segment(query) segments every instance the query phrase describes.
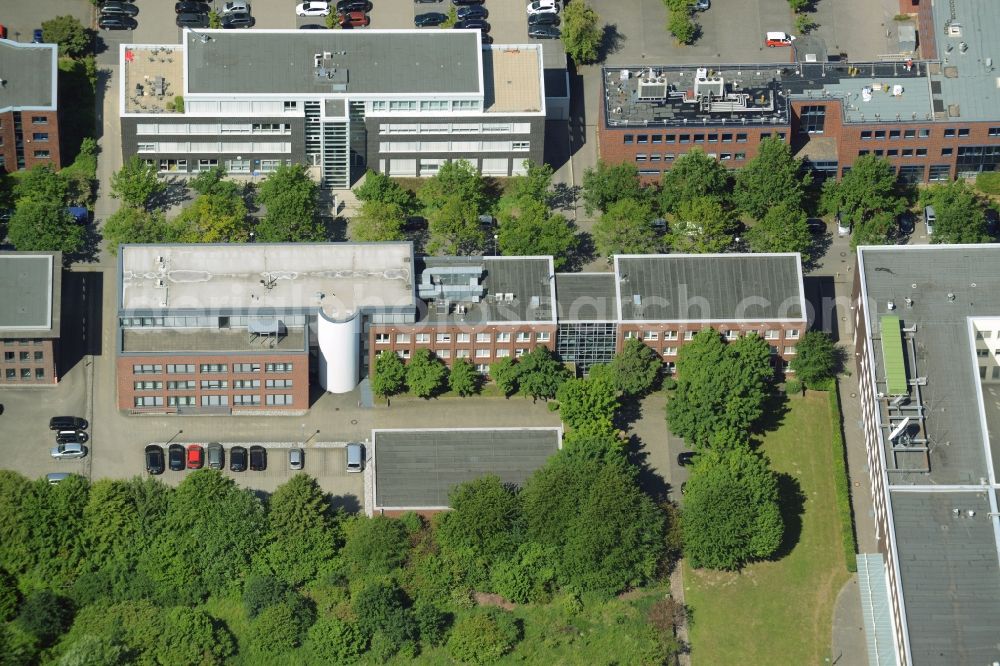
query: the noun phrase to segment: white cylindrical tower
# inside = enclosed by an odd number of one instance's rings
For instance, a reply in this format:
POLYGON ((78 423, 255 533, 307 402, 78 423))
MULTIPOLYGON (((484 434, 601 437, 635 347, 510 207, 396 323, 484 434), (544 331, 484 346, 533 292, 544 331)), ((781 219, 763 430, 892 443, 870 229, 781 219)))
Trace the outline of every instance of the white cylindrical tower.
POLYGON ((360 339, 362 317, 359 312, 355 312, 346 319, 339 321, 329 318, 320 310, 317 319, 317 328, 319 383, 327 391, 334 393, 346 393, 351 391, 358 385, 360 370, 359 355, 361 346, 360 339))

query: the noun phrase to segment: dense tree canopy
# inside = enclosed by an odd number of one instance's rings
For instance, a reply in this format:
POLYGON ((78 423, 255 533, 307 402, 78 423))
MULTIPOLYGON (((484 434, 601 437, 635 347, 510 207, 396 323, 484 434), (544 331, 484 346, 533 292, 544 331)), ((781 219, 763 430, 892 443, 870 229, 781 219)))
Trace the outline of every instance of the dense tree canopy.
POLYGON ((365 175, 363 183, 354 189, 354 193, 361 202, 376 202, 398 206, 406 214, 412 213, 415 204, 413 194, 401 186, 389 176, 368 169, 365 175))
POLYGON ((613 380, 619 391, 630 396, 641 396, 653 389, 661 373, 663 364, 657 353, 637 338, 629 338, 625 343, 622 350, 613 357, 609 367, 613 380))
POLYGON ((796 378, 808 385, 814 386, 834 377, 839 363, 838 351, 830 337, 827 333, 820 331, 810 331, 805 333, 796 345, 796 354, 790 364, 791 369, 796 373, 796 378))
POLYGON ((498 386, 505 396, 510 396, 518 390, 518 365, 516 360, 510 357, 505 357, 491 364, 489 372, 490 377, 498 386))
POLYGON ((828 213, 840 213, 843 224, 853 226, 852 243, 856 245, 869 243, 878 244, 887 242, 894 225, 895 217, 905 209, 905 202, 899 191, 895 168, 888 160, 872 155, 864 155, 856 160, 848 173, 839 182, 831 178, 824 183, 820 206, 828 213))
POLYGON ((359 518, 348 520, 345 524, 345 543, 341 555, 343 563, 349 576, 353 579, 386 576, 404 563, 410 551, 409 535, 403 523, 395 519, 377 516, 371 519, 359 518))
POLYGON ((199 195, 193 203, 183 209, 173 223, 182 229, 179 241, 189 243, 240 243, 249 241, 251 228, 248 217, 248 212, 237 185, 231 181, 224 180, 216 184, 207 194, 199 195))
POLYGON ((264 179, 257 191, 257 202, 265 208, 266 212, 256 229, 257 238, 262 242, 317 242, 326 240, 326 234, 322 223, 317 214, 318 186, 310 177, 304 164, 282 165, 264 179))
POLYGON ((733 201, 737 208, 757 220, 762 220, 769 211, 778 206, 784 206, 791 210, 801 210, 804 201, 806 188, 811 182, 811 175, 802 169, 801 161, 794 158, 790 146, 778 137, 770 137, 760 142, 757 155, 736 173, 735 184, 733 191, 733 201))
POLYGON ((612 203, 628 199, 639 201, 649 201, 649 192, 641 185, 637 167, 632 163, 608 164, 600 160, 596 167, 586 169, 583 178, 583 200, 587 214, 592 214, 596 211, 607 212, 612 203))
POLYGON ((933 233, 930 237, 931 243, 981 243, 990 241, 985 218, 983 205, 979 200, 973 189, 962 180, 958 180, 945 185, 934 186, 922 192, 922 199, 935 208, 936 219, 933 225, 933 233))
POLYGON ((575 2, 566 5, 562 17, 561 37, 567 54, 577 65, 595 62, 598 58, 603 33, 599 26, 600 18, 594 10, 584 2, 575 2))
POLYGON ((728 171, 717 159, 710 157, 701 149, 695 148, 678 158, 664 175, 661 182, 660 199, 660 207, 663 212, 679 214, 681 204, 703 197, 709 197, 723 203, 728 199, 730 187, 730 176, 728 171))
POLYGON ((498 660, 512 649, 521 638, 522 632, 517 620, 510 613, 494 608, 484 608, 458 619, 447 645, 449 655, 458 662, 479 664, 490 663, 498 660))
POLYGON ((676 207, 676 219, 671 226, 669 237, 670 245, 675 252, 686 254, 720 253, 729 249, 733 242, 732 223, 727 213, 717 199, 707 196, 699 196, 680 202, 676 207))
POLYGON ((651 204, 647 201, 634 199, 622 199, 609 204, 607 211, 602 214, 594 226, 593 233, 596 246, 601 255, 607 257, 616 254, 640 254, 660 252, 665 241, 652 225, 654 216, 651 204))
POLYGON ((520 358, 516 365, 516 379, 519 389, 534 399, 542 398, 547 399, 555 397, 558 387, 568 378, 569 373, 565 366, 542 344, 535 348, 520 358))
POLYGON ((787 252, 800 252, 804 261, 808 261, 810 248, 813 241, 805 212, 798 208, 786 203, 778 203, 767 210, 762 219, 747 231, 746 238, 752 251, 764 253, 787 252))
POLYGON ((405 386, 407 368, 395 352, 386 350, 381 352, 376 356, 374 373, 371 379, 372 390, 377 395, 384 397, 389 397, 403 391, 405 386))
POLYGON ((502 209, 499 214, 498 242, 502 254, 515 256, 552 255, 556 270, 562 269, 574 252, 578 244, 578 239, 570 222, 563 215, 551 213, 544 202, 529 198, 525 196, 502 209))
POLYGON ((111 196, 122 201, 125 205, 136 208, 145 208, 150 205, 151 200, 163 192, 166 186, 157 176, 156 167, 134 154, 111 178, 111 196))
POLYGON ((87 55, 90 50, 92 39, 92 32, 86 29, 75 16, 68 15, 61 15, 41 23, 43 39, 45 43, 55 43, 59 45, 59 55, 77 58, 87 55))
POLYGON ((126 206, 122 206, 107 219, 102 228, 102 234, 108 245, 108 250, 112 255, 116 255, 120 244, 139 243, 168 243, 179 242, 185 231, 185 224, 175 220, 168 222, 160 212, 126 206))
POLYGON ((590 377, 583 379, 572 378, 565 381, 557 390, 556 397, 559 402, 561 418, 568 427, 577 428, 587 423, 596 422, 611 426, 618 406, 619 390, 609 372, 593 373, 594 369, 602 366, 594 366, 590 377))
POLYGON ((433 217, 434 211, 442 209, 451 201, 457 199, 469 205, 476 217, 485 209, 487 197, 485 181, 472 164, 464 160, 446 162, 441 165, 436 175, 426 180, 417 193, 417 198, 429 219, 433 217))
POLYGON ((443 389, 447 380, 448 370, 442 361, 433 355, 429 349, 419 349, 413 355, 410 361, 406 366, 406 383, 411 393, 420 397, 427 398, 434 396, 443 389))
POLYGON ((363 202, 358 213, 350 219, 350 231, 351 239, 355 241, 368 242, 396 241, 405 239, 404 227, 405 221, 405 215, 403 210, 398 204, 373 200, 363 202))
POLYGON ((466 396, 475 394, 479 392, 482 381, 482 375, 479 373, 468 359, 455 359, 448 376, 448 384, 450 389, 461 396, 466 396))
POLYGON ((84 228, 77 223, 66 209, 65 204, 59 200, 42 200, 34 198, 22 198, 18 202, 8 226, 8 239, 18 251, 60 251, 67 254, 73 254, 82 247, 84 238, 84 228))
POLYGON ((456 193, 448 196, 433 206, 427 206, 428 227, 431 235, 426 248, 431 253, 453 256, 481 254, 486 243, 486 235, 479 220, 480 210, 474 201, 456 193))

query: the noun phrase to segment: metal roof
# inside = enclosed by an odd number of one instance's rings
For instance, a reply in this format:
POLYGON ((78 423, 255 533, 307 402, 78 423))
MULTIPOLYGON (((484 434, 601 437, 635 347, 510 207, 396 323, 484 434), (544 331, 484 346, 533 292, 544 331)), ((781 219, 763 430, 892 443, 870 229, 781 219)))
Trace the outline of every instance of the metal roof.
POLYGON ((0 252, 0 338, 45 338, 58 337, 60 324, 59 311, 61 299, 61 253, 0 252))
POLYGON ((23 109, 28 110, 54 110, 57 105, 57 44, 32 44, 0 39, 0 78, 4 83, 0 88, 0 111, 23 109))
POLYGON ((482 94, 480 33, 473 30, 257 30, 185 30, 187 67, 186 86, 188 94, 306 95, 341 94, 381 94, 396 98, 406 94, 463 93, 482 94), (317 59, 323 62, 323 76, 318 76, 317 59))
POLYGON ((797 253, 781 254, 626 255, 615 256, 615 263, 622 321, 753 321, 804 320, 806 316, 800 257, 797 253))
POLYGON ((934 21, 937 55, 942 61, 942 74, 934 79, 940 86, 940 98, 944 104, 942 120, 954 122, 1000 119, 1000 89, 996 81, 998 73, 995 68, 1000 62, 1000 51, 997 47, 997 36, 1000 32, 1000 7, 994 2, 983 2, 979 0, 951 0, 947 2, 930 3, 934 21), (948 25, 955 27, 955 36, 949 36, 948 25))
POLYGON ((503 482, 520 485, 553 454, 558 450, 561 437, 560 428, 516 428, 508 429, 374 430, 372 434, 375 483, 375 509, 447 508, 449 492, 458 484, 490 474, 499 476, 503 482))
POLYGON ((899 317, 894 315, 882 315, 881 320, 881 331, 883 356, 887 379, 888 395, 902 395, 908 393, 908 387, 904 362, 902 341, 899 317))
POLYGON ((561 273, 556 275, 556 285, 559 321, 616 321, 618 317, 618 306, 614 273, 561 273))
POLYGON ((885 558, 880 552, 872 554, 858 554, 857 559, 859 592, 861 597, 862 612, 867 641, 869 666, 896 666, 898 657, 895 644, 889 592, 887 583, 885 558))

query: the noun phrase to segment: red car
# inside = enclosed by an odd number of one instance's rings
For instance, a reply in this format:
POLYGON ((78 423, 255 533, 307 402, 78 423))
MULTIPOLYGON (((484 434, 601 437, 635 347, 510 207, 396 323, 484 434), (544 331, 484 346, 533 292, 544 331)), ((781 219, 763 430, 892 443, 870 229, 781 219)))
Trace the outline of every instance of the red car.
POLYGON ((186 461, 187 461, 187 469, 202 469, 204 462, 204 448, 201 446, 196 444, 192 444, 187 447, 186 461))
POLYGON ((364 27, 369 25, 370 21, 369 17, 365 12, 357 11, 354 11, 340 14, 338 18, 340 24, 342 28, 364 27))

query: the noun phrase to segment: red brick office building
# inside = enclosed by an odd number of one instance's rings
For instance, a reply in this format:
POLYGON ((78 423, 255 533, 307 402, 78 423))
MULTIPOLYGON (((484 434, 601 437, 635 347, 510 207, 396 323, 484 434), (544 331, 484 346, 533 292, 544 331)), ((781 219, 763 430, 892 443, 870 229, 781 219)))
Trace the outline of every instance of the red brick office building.
POLYGON ((0 252, 0 349, 3 353, 0 374, 0 386, 8 387, 29 386, 54 386, 58 381, 56 358, 60 328, 62 255, 58 252, 0 252))
POLYGON ((53 44, 30 44, 0 39, 0 171, 10 172, 22 169, 29 169, 38 164, 49 164, 58 169, 61 165, 57 88, 57 71, 58 46, 53 44))

